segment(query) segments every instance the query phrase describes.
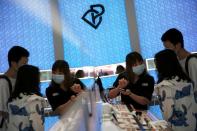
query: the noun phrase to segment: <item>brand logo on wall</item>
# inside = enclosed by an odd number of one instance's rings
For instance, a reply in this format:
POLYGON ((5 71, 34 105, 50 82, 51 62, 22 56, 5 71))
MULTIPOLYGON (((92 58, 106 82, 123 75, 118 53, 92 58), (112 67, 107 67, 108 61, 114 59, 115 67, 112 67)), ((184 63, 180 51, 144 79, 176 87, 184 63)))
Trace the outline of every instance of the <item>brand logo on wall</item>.
POLYGON ((82 16, 82 19, 91 26, 96 29, 97 29, 100 24, 101 24, 102 20, 102 16, 105 11, 105 10, 104 6, 100 4, 95 4, 97 5, 91 5, 89 10, 82 16))

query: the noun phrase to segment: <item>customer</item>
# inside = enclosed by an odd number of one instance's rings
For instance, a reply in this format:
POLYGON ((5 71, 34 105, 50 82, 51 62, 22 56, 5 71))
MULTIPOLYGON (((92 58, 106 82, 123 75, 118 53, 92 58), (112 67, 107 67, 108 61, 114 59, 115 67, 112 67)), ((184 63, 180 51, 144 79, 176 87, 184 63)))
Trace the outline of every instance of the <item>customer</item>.
MULTIPOLYGON (((161 39, 165 48, 171 49, 175 52, 178 57, 180 63, 182 67, 184 72, 186 72, 191 79, 194 85, 194 89, 196 100, 197 98, 197 54, 195 55, 193 55, 188 51, 184 48, 184 41, 182 33, 178 30, 174 28, 168 30, 162 35, 161 39)), ((197 104, 197 101, 196 102, 197 104)))
POLYGON ((146 68, 142 57, 139 53, 135 52, 131 52, 133 53, 129 53, 126 57, 126 71, 120 74, 116 80, 113 85, 114 87, 110 90, 109 95, 110 98, 114 98, 121 94, 121 98, 123 103, 128 104, 132 104, 135 109, 142 110, 147 110, 148 108, 148 104, 150 103, 152 95, 154 88, 154 80, 152 76, 148 75, 148 74, 145 68, 146 68))
POLYGON ((75 98, 77 94, 81 93, 85 88, 84 84, 78 79, 71 76, 71 75, 68 63, 66 61, 62 60, 58 60, 53 64, 52 69, 52 80, 50 85, 46 90, 46 95, 50 104, 55 112, 60 115, 63 115, 66 109, 71 103, 75 98))
POLYGON ((2 130, 2 131, 6 130, 6 128, 8 113, 7 105, 8 99, 13 91, 16 79, 17 72, 19 67, 25 64, 27 64, 29 55, 29 53, 25 48, 18 46, 14 46, 9 50, 8 55, 8 61, 9 67, 7 71, 2 75, 0 77, 0 131, 2 130))
POLYGON ((77 78, 81 78, 85 77, 85 72, 82 70, 77 70, 76 74, 75 72, 75 77, 77 78))
POLYGON ((9 118, 8 131, 23 131, 21 130, 31 131, 35 130, 36 131, 44 131, 44 108, 46 105, 44 98, 42 97, 41 96, 39 85, 40 81, 39 74, 39 70, 37 67, 29 65, 25 65, 21 67, 20 67, 18 71, 17 76, 15 88, 9 100, 8 106, 9 114, 9 118))
POLYGON ((197 115, 197 107, 195 101, 194 103, 193 87, 189 77, 184 73, 179 63, 176 55, 175 52, 169 49, 166 49, 159 52, 155 55, 155 62, 158 73, 158 85, 154 88, 156 88, 156 91, 160 97, 161 104, 161 108, 163 115, 164 119, 170 123, 172 127, 173 130, 178 131, 195 131, 197 130, 196 125, 196 120, 195 115, 197 115))
POLYGON ((122 65, 118 65, 116 68, 116 72, 114 73, 119 74, 125 71, 125 69, 122 65))

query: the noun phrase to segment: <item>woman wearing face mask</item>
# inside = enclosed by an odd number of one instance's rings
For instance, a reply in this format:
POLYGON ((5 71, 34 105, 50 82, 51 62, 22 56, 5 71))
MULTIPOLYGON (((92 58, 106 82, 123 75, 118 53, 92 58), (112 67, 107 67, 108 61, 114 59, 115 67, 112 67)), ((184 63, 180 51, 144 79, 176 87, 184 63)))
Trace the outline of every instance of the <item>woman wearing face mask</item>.
POLYGON ((121 99, 124 104, 129 104, 133 105, 134 108, 138 110, 147 110, 147 105, 150 103, 152 95, 154 88, 154 81, 153 77, 148 74, 145 68, 145 65, 142 57, 140 54, 136 52, 131 52, 133 53, 129 53, 126 57, 126 71, 120 74, 119 75, 113 85, 113 88, 110 90, 109 95, 110 98, 114 98, 118 96, 119 95, 121 95, 121 99))
POLYGON ((68 106, 69 108, 69 106, 74 99, 75 99, 76 95, 83 91, 85 87, 84 85, 79 79, 73 78, 70 72, 68 63, 66 61, 62 60, 58 60, 53 64, 52 69, 52 80, 50 85, 46 90, 46 95, 51 106, 54 111, 58 114, 63 115, 63 114, 68 106))

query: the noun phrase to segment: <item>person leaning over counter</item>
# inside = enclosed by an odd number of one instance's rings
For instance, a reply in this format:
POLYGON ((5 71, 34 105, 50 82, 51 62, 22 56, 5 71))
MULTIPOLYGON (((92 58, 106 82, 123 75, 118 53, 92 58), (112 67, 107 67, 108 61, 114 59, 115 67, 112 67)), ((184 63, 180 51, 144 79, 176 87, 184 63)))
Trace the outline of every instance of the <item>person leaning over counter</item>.
POLYGON ((119 95, 121 95, 121 101, 125 104, 132 104, 135 109, 140 110, 147 110, 148 106, 149 102, 150 103, 152 95, 154 88, 154 78, 148 74, 145 68, 145 65, 142 56, 137 52, 130 52, 126 57, 126 71, 120 74, 119 75, 113 85, 113 87, 109 92, 109 98, 114 98, 118 96, 119 95))
POLYGON ((53 64, 52 69, 52 80, 50 85, 46 90, 46 96, 54 112, 62 116, 66 109, 76 97, 77 95, 85 89, 85 85, 78 79, 73 77, 72 76, 70 72, 69 65, 66 61, 62 60, 58 60, 53 64))

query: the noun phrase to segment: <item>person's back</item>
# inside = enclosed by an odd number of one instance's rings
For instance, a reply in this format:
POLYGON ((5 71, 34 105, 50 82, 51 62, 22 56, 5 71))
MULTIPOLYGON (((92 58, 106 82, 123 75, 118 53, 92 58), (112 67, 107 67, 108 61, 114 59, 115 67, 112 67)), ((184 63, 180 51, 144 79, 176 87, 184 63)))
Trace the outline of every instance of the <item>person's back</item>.
POLYGON ((25 49, 23 47, 17 46, 15 46, 11 48, 8 53, 8 58, 9 68, 5 73, 5 74, 0 76, 0 130, 5 130, 6 126, 6 124, 8 113, 7 105, 8 99, 13 91, 14 89, 15 82, 16 78, 17 70, 20 66, 27 63, 28 62, 29 52, 25 49))
POLYGON ((172 127, 173 130, 177 131, 184 130, 182 131, 189 130, 187 131, 192 130, 192 131, 197 129, 196 124, 196 120, 195 116, 197 113, 197 105, 194 98, 193 91, 193 86, 189 78, 183 71, 179 63, 175 53, 171 50, 167 49, 157 53, 155 56, 155 62, 158 73, 159 78, 158 79, 158 83, 155 88, 156 93, 159 95, 160 100, 160 104, 161 110, 163 114, 164 119, 170 123, 172 127))
POLYGON ((163 114, 164 119, 170 123, 171 123, 172 129, 176 131, 180 131, 181 130, 183 131, 188 130, 192 130, 197 129, 196 126, 196 120, 194 116, 196 114, 196 107, 197 107, 194 103, 193 88, 192 83, 189 83, 185 81, 178 81, 179 78, 177 77, 173 78, 175 79, 165 80, 164 80, 161 82, 155 87, 157 94, 159 94, 160 100, 161 100, 160 107, 163 114))
POLYGON ((27 130, 29 131, 32 130, 44 131, 44 118, 43 114, 44 112, 44 108, 42 108, 46 105, 45 102, 44 98, 34 94, 33 95, 29 95, 21 94, 21 98, 19 100, 19 98, 13 101, 8 104, 9 116, 9 123, 11 123, 12 124, 8 124, 8 131, 27 130))
POLYGON ((44 131, 44 107, 46 107, 45 99, 41 97, 40 89, 39 85, 40 81, 40 75, 39 70, 37 67, 29 65, 24 65, 19 68, 16 81, 15 88, 10 98, 9 99, 8 108, 9 114, 8 129, 9 131, 28 130, 44 131))

